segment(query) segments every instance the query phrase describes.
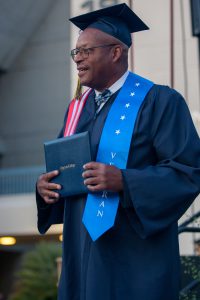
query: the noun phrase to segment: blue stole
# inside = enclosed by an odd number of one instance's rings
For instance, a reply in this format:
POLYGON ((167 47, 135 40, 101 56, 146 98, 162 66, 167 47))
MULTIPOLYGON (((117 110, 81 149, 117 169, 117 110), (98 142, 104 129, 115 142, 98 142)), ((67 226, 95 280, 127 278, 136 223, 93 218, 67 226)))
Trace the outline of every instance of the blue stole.
MULTIPOLYGON (((137 75, 130 72, 124 84, 116 98, 109 112, 104 126, 99 145, 96 161, 115 166, 121 169, 125 169, 127 164, 128 156, 133 132, 138 112, 145 97, 148 92, 153 85, 152 82, 137 75)), ((104 191, 100 193, 92 193, 88 194, 87 200, 83 217, 83 222, 89 233, 93 241, 94 241, 114 225, 114 224, 119 202, 119 193, 104 191)))

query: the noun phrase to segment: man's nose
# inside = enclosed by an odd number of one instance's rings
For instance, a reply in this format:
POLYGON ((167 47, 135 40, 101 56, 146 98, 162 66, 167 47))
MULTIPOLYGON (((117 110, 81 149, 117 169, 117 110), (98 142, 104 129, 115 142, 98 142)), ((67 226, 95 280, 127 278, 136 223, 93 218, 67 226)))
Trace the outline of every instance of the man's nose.
POLYGON ((80 61, 81 62, 84 60, 81 54, 79 53, 77 53, 74 57, 74 61, 77 65, 80 61))

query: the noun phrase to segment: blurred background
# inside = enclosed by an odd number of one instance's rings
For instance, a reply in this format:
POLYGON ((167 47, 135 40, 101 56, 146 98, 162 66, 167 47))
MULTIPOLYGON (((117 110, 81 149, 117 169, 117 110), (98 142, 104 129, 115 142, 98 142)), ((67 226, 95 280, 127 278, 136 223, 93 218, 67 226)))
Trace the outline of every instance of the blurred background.
MULTIPOLYGON (((70 49, 75 48, 79 31, 68 22, 69 17, 100 8, 125 2, 139 15, 150 28, 150 31, 133 34, 133 45, 130 53, 129 64, 129 69, 142 76, 150 79, 157 83, 171 86, 180 92, 185 98, 194 120, 196 128, 200 132, 200 0, 135 0, 131 1, 107 0, 78 0, 74 1, 66 0, 0 0, 0 300, 9 298, 16 284, 16 278, 15 274, 23 264, 24 255, 32 251, 54 251, 51 257, 54 261, 56 270, 56 262, 55 257, 60 256, 62 235, 62 226, 58 225, 51 228, 46 236, 40 236, 37 231, 37 216, 34 193, 36 180, 39 174, 45 171, 43 147, 43 142, 56 138, 63 124, 64 114, 69 102, 73 96, 77 80, 76 69, 70 57, 70 49), (46 245, 52 249, 43 250, 46 245)), ((180 252, 185 257, 195 257, 200 255, 200 235, 195 230, 186 234, 184 229, 180 235, 180 252)), ((188 225, 192 228, 200 228, 198 218, 200 209, 199 198, 180 221, 180 225, 185 225, 185 221, 197 214, 188 225)), ((42 299, 56 299, 55 295, 51 297, 42 299)), ((35 295, 34 300, 41 299, 35 295)), ((22 298, 12 298, 23 300, 22 298)))

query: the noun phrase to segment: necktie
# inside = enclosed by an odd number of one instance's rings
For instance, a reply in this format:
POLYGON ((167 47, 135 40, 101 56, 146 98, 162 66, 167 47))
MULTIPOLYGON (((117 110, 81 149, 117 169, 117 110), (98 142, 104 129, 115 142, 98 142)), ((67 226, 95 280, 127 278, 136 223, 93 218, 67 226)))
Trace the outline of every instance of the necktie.
POLYGON ((97 106, 97 113, 99 112, 106 102, 107 102, 111 95, 111 93, 109 89, 107 89, 105 90, 97 96, 95 98, 95 102, 97 106))

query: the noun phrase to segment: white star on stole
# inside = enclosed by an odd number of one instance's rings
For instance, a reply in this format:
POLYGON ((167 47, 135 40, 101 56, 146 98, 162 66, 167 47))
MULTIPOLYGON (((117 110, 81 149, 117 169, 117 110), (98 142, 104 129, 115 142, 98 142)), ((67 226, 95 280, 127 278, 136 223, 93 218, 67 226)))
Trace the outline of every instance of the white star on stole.
POLYGON ((114 132, 118 135, 120 134, 120 130, 119 129, 114 132))

